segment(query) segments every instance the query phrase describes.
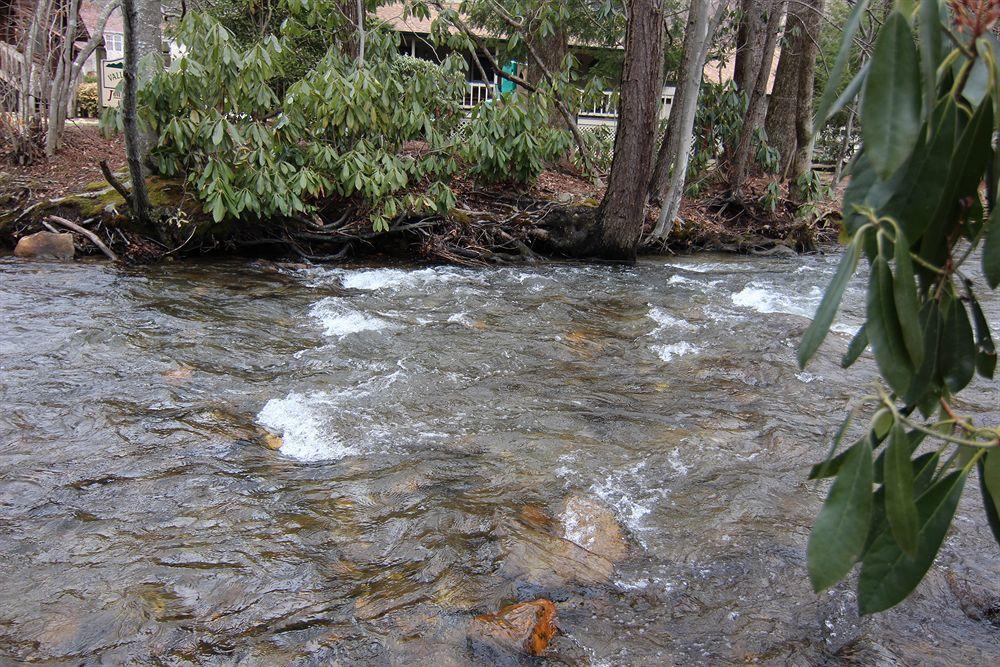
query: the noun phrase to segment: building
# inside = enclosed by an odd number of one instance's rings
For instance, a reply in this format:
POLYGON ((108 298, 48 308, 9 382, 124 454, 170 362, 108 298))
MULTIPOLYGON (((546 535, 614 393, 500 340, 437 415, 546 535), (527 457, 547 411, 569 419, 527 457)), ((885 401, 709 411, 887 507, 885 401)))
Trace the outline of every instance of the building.
MULTIPOLYGON (((107 59, 112 60, 124 57, 124 32, 121 13, 120 9, 116 9, 109 16, 104 28, 104 47, 107 59)), ((99 29, 99 21, 102 10, 112 0, 82 0, 80 6, 80 19, 87 27, 91 33, 99 29)), ((82 70, 84 75, 96 74, 97 65, 97 54, 95 53, 88 58, 82 70)))
MULTIPOLYGON (((428 18, 419 18, 405 15, 403 2, 395 2, 379 7, 375 13, 375 18, 401 35, 401 51, 412 56, 438 62, 449 52, 432 44, 430 37, 432 24, 438 13, 433 8, 428 18)), ((467 80, 463 107, 469 109, 494 97, 503 79, 502 73, 496 71, 489 59, 483 54, 477 53, 478 63, 474 62, 471 54, 462 54, 467 62, 467 80), (484 73, 488 80, 483 80, 484 73)), ((581 109, 577 119, 579 127, 586 128, 605 126, 615 127, 617 121, 617 95, 613 90, 606 90, 602 98, 588 108, 581 109)), ((571 43, 570 48, 584 72, 593 68, 602 56, 610 56, 621 49, 597 48, 587 44, 571 43)), ((661 118, 667 118, 673 98, 674 86, 664 86, 661 101, 661 118)), ((488 42, 491 36, 480 31, 477 36, 488 42)), ((459 3, 446 3, 456 8, 459 3)))

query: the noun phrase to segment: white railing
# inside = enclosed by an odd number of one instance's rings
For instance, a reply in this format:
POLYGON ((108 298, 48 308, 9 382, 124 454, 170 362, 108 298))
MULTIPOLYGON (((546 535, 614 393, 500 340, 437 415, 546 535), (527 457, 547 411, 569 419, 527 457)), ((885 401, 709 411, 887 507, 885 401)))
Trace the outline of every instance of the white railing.
MULTIPOLYGON (((598 100, 580 111, 579 115, 580 119, 598 119, 605 122, 613 122, 617 117, 618 92, 608 90, 598 100)), ((478 81, 466 82, 466 89, 462 104, 463 109, 470 109, 494 98, 495 84, 478 81)), ((661 96, 661 118, 665 118, 669 112, 675 90, 671 85, 663 89, 661 96)))
MULTIPOLYGON (((608 118, 617 118, 617 112, 618 96, 616 92, 612 91, 604 91, 603 96, 595 103, 588 107, 581 110, 580 117, 608 118)), ((675 91, 674 86, 664 87, 662 92, 660 101, 661 117, 665 118, 669 111, 675 91)))
POLYGON ((461 106, 466 109, 470 109, 493 98, 493 93, 494 85, 489 83, 475 81, 466 83, 465 95, 461 106))

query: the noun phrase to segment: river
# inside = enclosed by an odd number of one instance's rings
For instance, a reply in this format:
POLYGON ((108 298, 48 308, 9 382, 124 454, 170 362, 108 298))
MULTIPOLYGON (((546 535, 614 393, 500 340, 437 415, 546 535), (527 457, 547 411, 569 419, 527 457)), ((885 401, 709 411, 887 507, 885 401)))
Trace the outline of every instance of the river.
MULTIPOLYGON (((849 398, 876 378, 868 356, 847 373, 837 363, 862 315, 862 284, 856 280, 826 344, 806 372, 794 366, 794 348, 837 262, 836 255, 784 259, 705 256, 643 260, 633 267, 566 265, 470 270, 447 267, 263 269, 243 262, 179 262, 144 268, 116 268, 104 263, 50 264, 0 258, 0 660, 85 664, 457 664, 523 661, 515 655, 487 654, 466 632, 470 617, 516 601, 548 596, 557 604, 560 632, 541 663, 586 665, 775 663, 987 664, 1000 662, 1000 561, 972 480, 937 564, 913 597, 890 612, 858 619, 852 579, 819 596, 809 590, 803 551, 826 486, 805 480, 809 465, 822 458, 849 398), (613 510, 630 546, 607 580, 582 580, 524 560, 525 508, 558 521, 567 496, 588 498, 613 510), (256 437, 262 427, 284 438, 280 451, 270 450, 256 437)), ((1000 421, 999 385, 978 380, 963 402, 963 410, 985 420, 1000 421)), ((984 303, 993 326, 1000 326, 1000 300, 984 303)))

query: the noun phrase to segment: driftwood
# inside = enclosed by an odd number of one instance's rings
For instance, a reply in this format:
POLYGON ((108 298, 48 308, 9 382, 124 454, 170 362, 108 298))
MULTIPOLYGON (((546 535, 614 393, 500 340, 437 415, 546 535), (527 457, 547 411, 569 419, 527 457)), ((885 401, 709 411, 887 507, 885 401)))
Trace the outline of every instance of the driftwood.
POLYGON ((75 223, 59 216, 49 215, 48 220, 65 227, 87 238, 112 261, 118 261, 117 255, 104 244, 96 234, 75 223))

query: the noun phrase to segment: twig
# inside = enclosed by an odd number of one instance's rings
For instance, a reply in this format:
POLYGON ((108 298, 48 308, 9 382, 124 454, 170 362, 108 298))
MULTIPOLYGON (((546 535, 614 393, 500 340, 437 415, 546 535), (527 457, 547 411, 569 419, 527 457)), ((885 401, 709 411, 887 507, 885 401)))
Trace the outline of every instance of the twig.
POLYGON ((75 223, 59 216, 50 215, 48 220, 61 225, 69 229, 86 237, 112 261, 118 261, 118 257, 101 241, 97 235, 75 223))

